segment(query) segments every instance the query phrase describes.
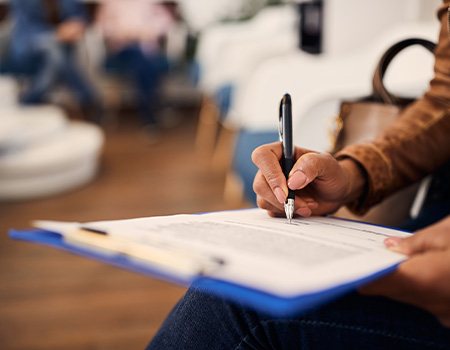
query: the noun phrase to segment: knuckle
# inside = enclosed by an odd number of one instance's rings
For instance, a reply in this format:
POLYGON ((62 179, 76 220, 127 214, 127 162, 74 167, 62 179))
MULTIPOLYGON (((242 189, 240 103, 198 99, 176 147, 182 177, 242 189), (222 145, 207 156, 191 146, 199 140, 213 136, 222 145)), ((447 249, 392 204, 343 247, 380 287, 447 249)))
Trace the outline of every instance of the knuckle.
POLYGON ((330 153, 315 153, 311 152, 306 154, 302 158, 302 163, 301 167, 304 172, 308 175, 312 177, 320 176, 326 171, 330 171, 333 167, 337 163, 334 158, 330 153))
POLYGON ((266 186, 263 179, 259 177, 256 177, 253 183, 253 189, 256 194, 261 194, 263 193, 266 186))
POLYGON ((257 206, 262 209, 266 209, 266 210, 270 209, 270 206, 269 206, 267 201, 261 197, 259 195, 257 198, 257 206))
POLYGON ((275 189, 275 188, 280 186, 283 180, 283 179, 281 176, 277 175, 272 172, 271 172, 266 175, 267 182, 269 185, 271 189, 275 189))
POLYGON ((259 155, 260 152, 259 147, 255 149, 254 149, 251 154, 251 159, 254 164, 257 164, 259 155))
POLYGON ((269 216, 273 217, 274 218, 278 217, 282 217, 284 213, 283 213, 280 211, 269 210, 268 212, 269 216))
POLYGON ((302 166, 305 168, 311 168, 311 169, 315 168, 319 165, 319 161, 316 153, 306 153, 302 158, 302 166))
POLYGON ((433 237, 432 238, 434 241, 434 246, 441 248, 445 248, 449 247, 449 241, 450 243, 449 234, 446 232, 440 232, 433 237))
POLYGON ((258 147, 254 149, 251 155, 251 158, 254 164, 257 165, 259 164, 261 160, 264 156, 265 151, 267 147, 268 146, 263 145, 262 146, 258 146, 258 147))
POLYGON ((325 153, 321 153, 323 154, 321 155, 324 161, 329 162, 334 162, 335 159, 330 153, 326 152, 325 153))

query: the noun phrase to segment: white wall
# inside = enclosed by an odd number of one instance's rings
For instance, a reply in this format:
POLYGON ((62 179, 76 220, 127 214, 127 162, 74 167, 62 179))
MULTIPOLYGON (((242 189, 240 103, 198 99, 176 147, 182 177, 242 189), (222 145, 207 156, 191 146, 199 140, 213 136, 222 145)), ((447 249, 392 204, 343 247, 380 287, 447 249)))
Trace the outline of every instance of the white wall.
POLYGON ((421 2, 430 0, 325 0, 324 17, 325 17, 324 34, 324 44, 323 48, 325 53, 334 54, 345 53, 350 49, 360 46, 378 36, 380 32, 399 23, 415 19, 419 16, 421 2))

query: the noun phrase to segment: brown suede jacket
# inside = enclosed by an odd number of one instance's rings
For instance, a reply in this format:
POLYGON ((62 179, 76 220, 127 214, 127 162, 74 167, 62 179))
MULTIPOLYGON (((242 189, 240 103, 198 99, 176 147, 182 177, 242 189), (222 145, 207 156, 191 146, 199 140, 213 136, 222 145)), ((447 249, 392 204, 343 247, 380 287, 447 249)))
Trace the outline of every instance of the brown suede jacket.
POLYGON ((399 189, 417 181, 431 173, 450 160, 450 35, 449 10, 450 0, 445 0, 439 9, 438 14, 441 23, 441 27, 438 44, 435 53, 434 77, 430 83, 429 89, 421 98, 404 110, 396 122, 380 137, 373 142, 369 143, 348 146, 336 155, 340 158, 350 158, 359 163, 367 173, 367 187, 365 192, 357 202, 349 205, 350 209, 359 214, 363 213, 389 195, 399 189))

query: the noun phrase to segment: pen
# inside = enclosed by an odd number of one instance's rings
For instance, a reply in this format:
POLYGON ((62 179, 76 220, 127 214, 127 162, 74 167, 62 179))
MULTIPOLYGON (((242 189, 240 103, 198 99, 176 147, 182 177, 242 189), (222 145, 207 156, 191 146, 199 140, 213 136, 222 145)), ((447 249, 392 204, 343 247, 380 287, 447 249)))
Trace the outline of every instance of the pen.
MULTIPOLYGON (((285 94, 280 102, 279 113, 279 136, 282 143, 282 154, 281 165, 284 174, 287 180, 290 172, 294 164, 294 149, 293 144, 292 121, 292 104, 290 94, 285 94)), ((294 211, 295 192, 288 188, 288 194, 284 206, 285 211, 288 222, 291 223, 293 217, 294 211)))

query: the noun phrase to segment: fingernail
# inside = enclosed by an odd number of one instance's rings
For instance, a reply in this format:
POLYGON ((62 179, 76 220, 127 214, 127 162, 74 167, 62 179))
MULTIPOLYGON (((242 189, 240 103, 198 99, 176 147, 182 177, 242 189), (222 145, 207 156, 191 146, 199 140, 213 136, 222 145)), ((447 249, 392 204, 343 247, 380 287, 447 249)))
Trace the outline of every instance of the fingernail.
POLYGON ((279 203, 283 204, 285 202, 286 198, 286 194, 280 187, 276 187, 274 190, 274 193, 276 197, 279 202, 279 203))
POLYGON ((385 245, 388 249, 396 251, 399 251, 399 245, 402 240, 401 238, 397 237, 390 237, 386 239, 385 238, 384 243, 385 245))
POLYGON ((305 174, 301 171, 299 170, 297 170, 289 177, 288 182, 288 187, 294 190, 303 188, 308 179, 307 178, 305 174))

